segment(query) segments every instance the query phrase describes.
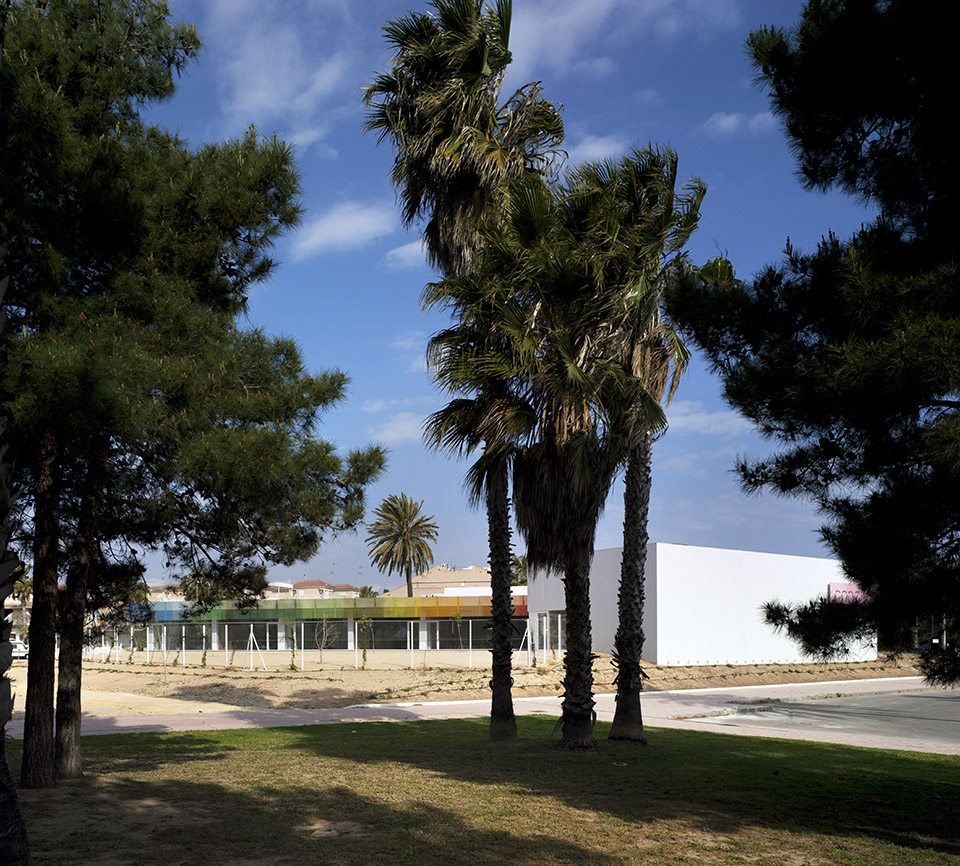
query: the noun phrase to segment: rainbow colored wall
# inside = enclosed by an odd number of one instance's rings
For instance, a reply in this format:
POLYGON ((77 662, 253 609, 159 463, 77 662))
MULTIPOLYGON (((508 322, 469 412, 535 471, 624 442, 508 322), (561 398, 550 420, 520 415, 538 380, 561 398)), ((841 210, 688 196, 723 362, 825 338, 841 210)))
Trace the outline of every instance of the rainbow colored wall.
MULTIPOLYGON (((342 619, 366 617, 377 619, 410 619, 487 618, 491 615, 490 597, 462 596, 431 596, 407 598, 291 598, 263 599, 254 607, 240 610, 234 602, 221 603, 198 618, 202 620, 231 621, 342 619)), ((181 621, 188 604, 180 601, 150 603, 157 621, 181 621)), ((514 597, 513 602, 513 617, 527 617, 527 597, 514 597)))

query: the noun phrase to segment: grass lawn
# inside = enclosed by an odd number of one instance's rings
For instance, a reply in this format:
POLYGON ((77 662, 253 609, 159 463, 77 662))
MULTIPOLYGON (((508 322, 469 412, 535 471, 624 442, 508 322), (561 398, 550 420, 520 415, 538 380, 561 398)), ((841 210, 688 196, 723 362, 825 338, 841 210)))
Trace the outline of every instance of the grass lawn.
MULTIPOLYGON (((253 864, 502 864, 737 863, 760 864, 960 864, 960 758, 652 728, 646 749, 602 742, 596 753, 564 753, 551 748, 552 718, 521 717, 519 743, 495 746, 485 742, 486 722, 475 720, 357 724, 240 731, 97 736, 83 739, 87 778, 51 791, 20 791, 36 863, 253 864)), ((8 759, 17 778, 21 744, 8 741, 8 759)))

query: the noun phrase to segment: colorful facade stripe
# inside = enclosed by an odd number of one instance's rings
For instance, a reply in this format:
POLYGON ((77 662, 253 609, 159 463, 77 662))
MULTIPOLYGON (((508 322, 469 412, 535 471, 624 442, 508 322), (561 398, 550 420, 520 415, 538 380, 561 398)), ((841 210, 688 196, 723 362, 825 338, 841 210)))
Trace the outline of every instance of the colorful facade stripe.
MULTIPOLYGON (((354 619, 365 617, 376 619, 430 619, 489 618, 491 614, 490 597, 460 596, 429 596, 408 598, 282 598, 260 600, 256 606, 242 609, 234 602, 223 602, 204 614, 194 617, 189 616, 189 603, 182 601, 159 601, 149 603, 156 622, 178 622, 186 620, 209 621, 231 621, 354 619)), ((520 596, 513 599, 513 617, 527 618, 527 597, 520 596)))

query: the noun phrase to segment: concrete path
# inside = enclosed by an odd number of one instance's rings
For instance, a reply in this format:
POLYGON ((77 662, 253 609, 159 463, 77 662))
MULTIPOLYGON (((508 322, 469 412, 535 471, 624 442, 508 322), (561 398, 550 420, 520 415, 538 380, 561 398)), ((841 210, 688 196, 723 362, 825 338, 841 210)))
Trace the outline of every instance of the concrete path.
MULTIPOLYGON (((774 737, 956 755, 960 753, 960 689, 946 690, 924 688, 920 677, 896 678, 644 693, 643 704, 644 721, 648 726, 692 729, 739 735, 774 737)), ((252 710, 215 705, 193 705, 192 711, 158 715, 84 716, 83 734, 186 731, 289 726, 335 723, 483 717, 489 714, 489 700, 358 705, 340 709, 252 710)), ((561 697, 514 698, 516 713, 559 716, 561 697)), ((597 717, 602 720, 612 720, 616 703, 612 694, 596 696, 597 717)), ((7 736, 22 738, 22 720, 8 722, 7 736)))

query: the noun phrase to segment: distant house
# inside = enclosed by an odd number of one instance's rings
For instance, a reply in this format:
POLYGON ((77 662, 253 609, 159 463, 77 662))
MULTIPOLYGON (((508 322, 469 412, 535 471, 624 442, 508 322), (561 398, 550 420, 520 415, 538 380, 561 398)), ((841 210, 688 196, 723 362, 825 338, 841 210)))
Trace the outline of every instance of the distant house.
POLYGON ((175 583, 174 584, 150 585, 147 588, 147 598, 149 602, 172 601, 183 600, 184 597, 179 584, 175 583))
POLYGON ((10 595, 3 600, 2 616, 10 621, 12 628, 11 638, 26 636, 29 626, 32 603, 32 594, 22 601, 10 595))
POLYGON ((359 588, 349 584, 332 584, 322 580, 313 579, 297 581, 287 585, 270 584, 273 586, 289 586, 292 592, 274 594, 268 591, 267 598, 278 597, 313 598, 354 598, 359 597, 359 588))
MULTIPOLYGON (((432 567, 427 571, 413 577, 413 597, 421 597, 459 595, 490 595, 490 573, 488 569, 477 565, 472 565, 466 568, 459 569, 447 564, 440 564, 432 567)), ((381 597, 407 597, 406 582, 401 585, 383 593, 381 597)))

